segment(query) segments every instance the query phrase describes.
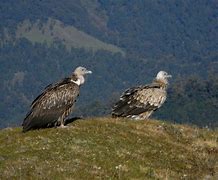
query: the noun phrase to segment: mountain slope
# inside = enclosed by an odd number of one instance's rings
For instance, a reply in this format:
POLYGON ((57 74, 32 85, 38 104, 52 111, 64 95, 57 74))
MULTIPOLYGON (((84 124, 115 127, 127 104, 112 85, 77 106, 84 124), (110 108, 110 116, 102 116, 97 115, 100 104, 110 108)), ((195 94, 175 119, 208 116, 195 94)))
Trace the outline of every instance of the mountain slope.
POLYGON ((54 178, 61 179, 65 178, 72 179, 127 179, 125 178, 154 179, 215 179, 218 177, 218 155, 218 146, 217 142, 218 136, 218 132, 207 129, 202 129, 181 125, 176 125, 160 121, 153 120, 143 121, 133 121, 122 119, 99 118, 93 119, 79 120, 69 125, 69 127, 64 129, 47 129, 33 131, 23 134, 20 128, 9 128, 0 131, 0 178, 3 179, 29 179, 54 178))
POLYGON ((72 26, 65 26, 64 24, 57 20, 51 19, 47 19, 49 20, 45 23, 39 21, 33 24, 29 21, 25 21, 22 23, 20 23, 17 29, 16 33, 16 37, 19 38, 25 38, 29 40, 34 43, 46 43, 49 45, 53 44, 56 41, 62 42, 66 47, 69 51, 72 48, 82 48, 96 52, 98 50, 103 50, 108 51, 114 53, 120 53, 125 56, 124 50, 123 52, 119 47, 113 46, 115 45, 105 43, 83 32, 72 26))

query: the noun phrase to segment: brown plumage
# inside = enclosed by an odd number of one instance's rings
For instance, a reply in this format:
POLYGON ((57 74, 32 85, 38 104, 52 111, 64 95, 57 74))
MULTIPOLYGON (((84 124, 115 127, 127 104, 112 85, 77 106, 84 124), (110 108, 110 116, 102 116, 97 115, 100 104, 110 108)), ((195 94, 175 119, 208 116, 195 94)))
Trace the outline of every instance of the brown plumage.
POLYGON ((22 125, 23 127, 23 132, 30 131, 28 130, 50 127, 59 125, 64 128, 64 121, 67 116, 72 112, 75 101, 79 94, 79 90, 80 86, 84 83, 84 75, 92 72, 82 67, 78 67, 70 77, 64 79, 59 82, 50 85, 46 87, 44 91, 32 102, 31 109, 24 120, 22 125))
POLYGON ((145 119, 149 118, 154 111, 161 107, 164 102, 165 102, 167 95, 166 89, 167 89, 168 82, 167 78, 171 77, 171 75, 169 75, 165 72, 164 71, 160 71, 157 75, 155 79, 151 84, 143 86, 135 87, 128 89, 121 95, 120 99, 114 106, 112 110, 112 117, 127 117, 137 119, 145 119))

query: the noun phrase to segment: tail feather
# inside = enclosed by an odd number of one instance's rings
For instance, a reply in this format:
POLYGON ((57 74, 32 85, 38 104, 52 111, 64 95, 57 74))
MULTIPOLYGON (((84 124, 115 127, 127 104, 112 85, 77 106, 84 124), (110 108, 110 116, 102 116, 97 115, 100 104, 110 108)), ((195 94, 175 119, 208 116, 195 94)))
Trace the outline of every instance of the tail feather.
POLYGON ((131 102, 129 98, 124 98, 122 99, 116 103, 112 110, 112 117, 124 117, 126 116, 126 112, 127 112, 131 111, 134 107, 131 106, 131 102))
POLYGON ((147 105, 145 104, 140 103, 139 101, 132 96, 130 95, 127 96, 123 96, 115 105, 112 110, 112 117, 129 117, 133 115, 138 115, 144 112, 153 108, 154 107, 148 104, 147 105))
POLYGON ((53 127, 58 120, 57 115, 49 116, 33 116, 30 112, 24 120, 22 125, 23 127, 23 132, 26 132, 30 130, 36 129, 49 127, 53 127))

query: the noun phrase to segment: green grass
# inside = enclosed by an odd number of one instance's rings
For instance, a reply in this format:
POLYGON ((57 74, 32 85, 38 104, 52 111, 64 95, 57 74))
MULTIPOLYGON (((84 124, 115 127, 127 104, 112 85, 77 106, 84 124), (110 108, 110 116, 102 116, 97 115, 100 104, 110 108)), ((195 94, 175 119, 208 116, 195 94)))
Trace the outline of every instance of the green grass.
POLYGON ((41 26, 39 22, 32 24, 28 21, 25 21, 18 26, 16 34, 17 38, 26 38, 32 42, 42 43, 46 42, 50 46, 54 41, 58 40, 62 42, 66 47, 69 51, 72 48, 82 48, 93 51, 101 50, 105 50, 114 53, 120 53, 124 56, 125 56, 125 52, 120 48, 116 46, 111 44, 105 43, 85 33, 72 26, 64 26, 61 22, 57 20, 49 19, 47 23, 41 24, 41 26))
POLYGON ((97 118, 76 121, 68 125, 70 127, 62 129, 55 128, 31 131, 26 133, 22 133, 20 128, 9 128, 0 131, 0 179, 202 179, 207 178, 218 179, 218 132, 215 130, 201 129, 184 125, 176 125, 156 120, 138 121, 133 121, 125 119, 97 118))

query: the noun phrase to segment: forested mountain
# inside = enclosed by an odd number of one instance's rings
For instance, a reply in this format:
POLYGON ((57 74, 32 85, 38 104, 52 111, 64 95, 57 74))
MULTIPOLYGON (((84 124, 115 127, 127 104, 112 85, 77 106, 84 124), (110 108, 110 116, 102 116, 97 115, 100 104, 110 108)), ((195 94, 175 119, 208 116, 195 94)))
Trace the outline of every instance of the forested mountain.
POLYGON ((150 82, 159 70, 167 70, 173 77, 170 83, 169 97, 162 109, 158 110, 156 117, 177 122, 193 123, 202 126, 217 126, 218 120, 218 53, 217 8, 218 4, 216 0, 206 1, 202 0, 198 1, 191 0, 183 1, 167 0, 128 1, 124 0, 116 1, 91 0, 67 1, 46 0, 26 1, 22 0, 16 1, 9 0, 0 2, 0 76, 1 82, 0 95, 0 127, 20 125, 31 102, 43 89, 47 85, 58 80, 70 74, 76 66, 81 65, 85 66, 93 71, 93 75, 88 78, 85 85, 81 89, 81 95, 77 104, 74 115, 87 116, 105 115, 110 113, 110 107, 125 88, 132 86, 150 82))

